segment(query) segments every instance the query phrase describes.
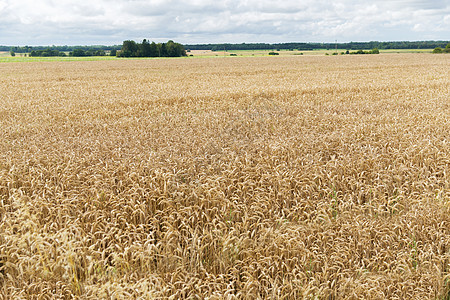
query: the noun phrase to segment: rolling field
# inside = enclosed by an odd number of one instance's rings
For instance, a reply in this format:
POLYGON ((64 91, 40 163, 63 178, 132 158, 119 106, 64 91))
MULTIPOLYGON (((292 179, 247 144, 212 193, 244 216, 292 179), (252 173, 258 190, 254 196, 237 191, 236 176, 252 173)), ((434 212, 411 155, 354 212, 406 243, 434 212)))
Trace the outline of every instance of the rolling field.
POLYGON ((0 299, 392 299, 450 299, 450 56, 421 54, 385 54, 357 56, 308 56, 0 63, 0 299))

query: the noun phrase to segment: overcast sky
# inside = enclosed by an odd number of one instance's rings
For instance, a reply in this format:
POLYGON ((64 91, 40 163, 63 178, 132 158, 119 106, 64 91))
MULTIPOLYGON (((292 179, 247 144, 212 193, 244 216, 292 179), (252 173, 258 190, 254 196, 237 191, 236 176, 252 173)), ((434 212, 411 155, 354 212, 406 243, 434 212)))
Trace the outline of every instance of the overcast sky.
POLYGON ((263 0, 121 0, 0 0, 0 45, 83 45, 100 44, 104 45, 121 44, 123 40, 130 39, 140 41, 144 38, 157 42, 172 40, 185 44, 192 43, 242 43, 265 42, 269 43, 288 42, 342 42, 354 41, 450 40, 450 0, 379 0, 375 1, 341 0, 330 1, 320 0, 285 0, 281 1, 263 0))

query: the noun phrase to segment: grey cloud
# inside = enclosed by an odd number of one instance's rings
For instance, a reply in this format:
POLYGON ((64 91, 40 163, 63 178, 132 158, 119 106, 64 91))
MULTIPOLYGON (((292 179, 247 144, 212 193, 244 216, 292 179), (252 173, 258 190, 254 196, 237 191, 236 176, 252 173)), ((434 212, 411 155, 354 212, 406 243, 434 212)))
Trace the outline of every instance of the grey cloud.
POLYGON ((437 9, 441 9, 445 8, 449 6, 449 2, 446 0, 435 0, 431 1, 417 0, 385 0, 387 1, 383 1, 389 5, 394 5, 399 9, 409 9, 407 8, 416 9, 422 9, 426 10, 437 9))
POLYGON ((448 27, 450 10, 449 0, 428 1, 416 0, 382 0, 371 3, 353 0, 339 0, 332 2, 321 0, 287 0, 277 3, 267 0, 224 0, 220 1, 200 0, 181 1, 177 0, 108 0, 100 0, 90 3, 71 0, 54 1, 50 0, 0 0, 0 44, 30 44, 30 40, 38 44, 118 43, 125 39, 153 38, 162 40, 169 38, 185 43, 232 42, 262 42, 358 40, 400 40, 410 37, 414 39, 423 39, 428 36, 434 36, 441 39, 447 39, 450 34, 448 27))

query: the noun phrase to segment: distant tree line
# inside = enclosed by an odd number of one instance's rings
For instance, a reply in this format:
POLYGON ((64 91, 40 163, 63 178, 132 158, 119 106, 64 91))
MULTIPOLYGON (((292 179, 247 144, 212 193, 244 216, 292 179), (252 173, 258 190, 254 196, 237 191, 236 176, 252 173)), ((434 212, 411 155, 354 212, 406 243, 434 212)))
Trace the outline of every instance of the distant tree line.
MULTIPOLYGON (((109 52, 114 56, 117 54, 124 57, 127 55, 140 57, 145 56, 155 57, 176 56, 185 56, 184 49, 195 50, 231 51, 234 50, 266 50, 285 49, 302 51, 324 49, 332 50, 336 48, 336 43, 282 43, 270 44, 266 43, 216 44, 195 44, 181 45, 172 41, 162 44, 149 43, 146 39, 144 43, 139 44, 132 41, 126 41, 121 45, 105 46, 101 45, 79 46, 0 46, 0 51, 15 53, 26 53, 30 54, 34 51, 34 55, 61 56, 72 53, 73 56, 90 56, 100 54, 109 52)), ((405 41, 383 42, 372 41, 370 42, 359 42, 337 43, 338 49, 345 49, 350 51, 378 49, 382 50, 391 49, 436 49, 438 53, 440 48, 443 52, 450 51, 446 46, 450 41, 405 41)))
POLYGON ((92 50, 75 49, 69 53, 69 56, 77 57, 94 56, 106 56, 106 54, 105 50, 102 49, 98 50, 92 50))
MULTIPOLYGON (((57 57, 55 56, 64 57, 68 55, 64 52, 54 49, 53 50, 49 48, 50 49, 42 50, 32 50, 29 55, 31 57, 57 57)), ((70 52, 69 52, 68 56, 78 57, 93 56, 105 56, 106 52, 103 50, 90 50, 76 49, 70 52)), ((114 50, 111 50, 112 53, 114 50)), ((115 56, 115 52, 114 51, 114 56, 115 56)))
POLYGON ((135 41, 129 40, 124 41, 121 48, 117 53, 117 57, 177 57, 186 56, 186 51, 183 45, 170 40, 166 43, 158 43, 152 42, 151 44, 148 40, 144 39, 142 43, 136 43, 135 41))
POLYGON ((361 50, 351 52, 347 50, 345 53, 346 54, 354 55, 357 54, 379 54, 380 52, 378 48, 374 48, 374 49, 366 51, 359 49, 361 50))
POLYGON ((274 44, 260 43, 223 44, 192 44, 184 45, 185 48, 191 50, 205 50, 220 51, 227 50, 225 51, 240 50, 264 50, 287 49, 295 49, 301 51, 324 49, 330 50, 335 49, 336 45, 340 49, 355 50, 388 49, 433 49, 437 47, 441 47, 444 48, 449 41, 405 41, 383 42, 372 41, 370 42, 361 42, 337 43, 278 43, 274 44))
POLYGON ((34 49, 34 51, 43 50, 57 50, 61 52, 67 53, 71 52, 75 50, 94 51, 102 50, 106 52, 116 50, 120 50, 121 45, 106 46, 101 45, 81 46, 70 46, 64 45, 66 46, 0 46, 0 51, 12 51, 16 53, 31 53, 34 49))
POLYGON ((45 50, 32 50, 30 54, 28 55, 31 57, 55 57, 57 56, 62 57, 67 56, 65 53, 58 50, 47 49, 45 50))

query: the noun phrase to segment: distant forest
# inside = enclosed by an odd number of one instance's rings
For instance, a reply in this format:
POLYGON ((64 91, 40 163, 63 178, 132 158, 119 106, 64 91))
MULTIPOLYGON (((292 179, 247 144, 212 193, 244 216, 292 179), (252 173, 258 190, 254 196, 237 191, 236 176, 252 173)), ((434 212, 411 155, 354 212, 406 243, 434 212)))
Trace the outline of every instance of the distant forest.
MULTIPOLYGON (((233 50, 265 50, 288 49, 293 49, 301 51, 323 49, 335 49, 336 43, 278 43, 272 44, 264 43, 216 44, 191 44, 183 45, 186 50, 210 50, 214 51, 233 50)), ((359 42, 337 43, 339 49, 353 50, 368 50, 376 48, 381 50, 386 49, 426 49, 445 48, 450 41, 408 41, 380 42, 373 41, 371 42, 359 42)), ((122 45, 105 46, 101 45, 83 46, 69 46, 0 46, 0 51, 11 51, 17 53, 30 53, 33 51, 52 51, 56 50, 62 52, 72 52, 76 50, 79 52, 83 51, 86 53, 96 53, 98 51, 116 52, 122 50, 122 45)))
POLYGON ((56 50, 62 52, 71 52, 75 50, 92 51, 92 52, 104 50, 102 51, 111 51, 116 50, 116 51, 121 49, 122 45, 106 46, 102 45, 80 46, 56 46, 0 46, 0 51, 12 51, 16 53, 30 53, 33 51, 46 51, 50 50, 52 51, 56 50))
POLYGON ((302 51, 324 49, 335 49, 337 44, 338 49, 355 50, 386 49, 434 49, 438 47, 444 48, 450 41, 408 41, 386 42, 381 42, 373 41, 371 42, 361 42, 337 43, 278 43, 274 44, 260 43, 225 44, 202 44, 184 45, 185 48, 189 50, 205 50, 220 51, 227 50, 225 51, 234 50, 265 50, 288 49, 293 49, 302 51))

